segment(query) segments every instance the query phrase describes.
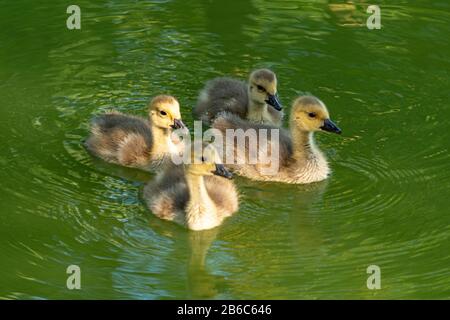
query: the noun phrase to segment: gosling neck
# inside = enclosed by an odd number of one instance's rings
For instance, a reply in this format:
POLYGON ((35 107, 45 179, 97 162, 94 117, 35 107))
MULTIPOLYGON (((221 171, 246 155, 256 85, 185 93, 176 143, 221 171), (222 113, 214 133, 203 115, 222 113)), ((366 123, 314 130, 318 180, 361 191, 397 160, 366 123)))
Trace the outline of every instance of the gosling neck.
POLYGON ((154 125, 151 125, 152 136, 153 138, 152 153, 156 155, 157 154, 164 154, 168 152, 167 147, 169 144, 170 146, 171 138, 170 140, 171 129, 164 128, 157 126, 153 124, 154 125))
POLYGON ((292 157, 295 162, 295 165, 297 169, 296 178, 303 183, 307 183, 319 181, 326 179, 330 172, 330 170, 326 158, 316 145, 313 136, 313 132, 310 132, 302 130, 297 126, 295 126, 295 123, 291 123, 291 132, 293 147, 293 153, 292 157))
POLYGON ((317 155, 321 154, 320 153, 314 142, 314 133, 310 131, 306 131, 299 128, 296 124, 291 122, 290 126, 293 146, 293 158, 299 161, 306 161, 317 155))
POLYGON ((186 180, 190 196, 186 212, 186 221, 189 228, 193 230, 200 230, 213 228, 217 225, 216 221, 216 208, 208 193, 205 185, 203 176, 187 173, 186 176, 186 180))
POLYGON ((250 88, 249 87, 248 94, 248 108, 247 119, 254 122, 264 122, 265 118, 264 117, 267 113, 268 106, 267 103, 264 103, 258 102, 252 99, 251 96, 250 88))
POLYGON ((198 204, 202 204, 204 199, 209 199, 209 196, 206 189, 203 176, 189 173, 186 174, 186 179, 189 191, 190 197, 190 202, 198 204))

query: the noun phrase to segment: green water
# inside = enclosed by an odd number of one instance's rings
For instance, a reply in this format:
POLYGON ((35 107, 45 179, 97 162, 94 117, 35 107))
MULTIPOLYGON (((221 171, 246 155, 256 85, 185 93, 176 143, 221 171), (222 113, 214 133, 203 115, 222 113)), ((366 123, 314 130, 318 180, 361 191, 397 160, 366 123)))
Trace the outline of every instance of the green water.
POLYGON ((342 11, 325 1, 184 1, 76 1, 82 11, 81 30, 66 29, 66 1, 2 1, 0 15, 0 298, 52 299, 97 298, 127 299, 220 298, 329 299, 450 298, 450 177, 449 134, 450 7, 448 1, 372 1, 381 6, 382 30, 369 30, 365 27, 367 2, 342 11), (236 179, 241 195, 241 210, 217 229, 196 234, 154 217, 143 205, 139 192, 152 175, 103 163, 87 154, 80 143, 87 135, 89 118, 113 107, 125 112, 145 115, 147 100, 158 93, 170 93, 179 97, 185 122, 192 127, 191 109, 205 80, 224 74, 245 78, 251 69, 268 66, 278 74, 280 98, 287 107, 298 94, 312 93, 328 104, 332 117, 344 131, 342 136, 318 133, 316 140, 329 159, 334 174, 328 181, 304 187, 236 179), (66 289, 66 268, 73 263, 81 268, 81 290, 66 289), (381 268, 381 290, 367 290, 367 266, 374 264, 381 268))

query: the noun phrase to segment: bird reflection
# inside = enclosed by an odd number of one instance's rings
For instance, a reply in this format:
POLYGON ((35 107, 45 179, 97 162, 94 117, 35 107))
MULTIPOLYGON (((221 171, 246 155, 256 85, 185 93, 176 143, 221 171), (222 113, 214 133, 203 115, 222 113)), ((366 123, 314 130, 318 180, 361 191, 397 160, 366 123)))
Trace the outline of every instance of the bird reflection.
POLYGON ((348 1, 344 3, 329 3, 328 8, 332 16, 337 20, 337 24, 341 26, 360 26, 364 25, 364 18, 362 14, 357 10, 357 6, 351 1, 348 1))
POLYGON ((225 283, 225 281, 223 277, 211 274, 207 268, 206 263, 206 257, 209 249, 216 238, 220 228, 220 227, 209 230, 194 232, 189 232, 188 239, 190 251, 190 255, 188 260, 187 287, 190 298, 212 298, 218 295, 225 283))
POLYGON ((145 183, 151 179, 152 175, 151 173, 137 169, 129 168, 113 164, 107 163, 101 159, 91 156, 92 164, 95 169, 103 173, 133 182, 145 183))
POLYGON ((208 230, 198 231, 192 231, 184 230, 175 224, 155 218, 150 220, 151 228, 156 232, 166 237, 171 238, 174 242, 174 247, 171 255, 179 258, 177 266, 169 265, 165 273, 172 274, 176 273, 180 278, 184 272, 184 267, 186 272, 185 290, 187 291, 187 297, 183 295, 183 298, 195 299, 200 298, 214 298, 220 295, 224 291, 225 285, 225 281, 224 277, 212 274, 207 265, 207 258, 208 252, 220 231, 221 227, 208 230), (171 269, 177 267, 177 271, 171 269))

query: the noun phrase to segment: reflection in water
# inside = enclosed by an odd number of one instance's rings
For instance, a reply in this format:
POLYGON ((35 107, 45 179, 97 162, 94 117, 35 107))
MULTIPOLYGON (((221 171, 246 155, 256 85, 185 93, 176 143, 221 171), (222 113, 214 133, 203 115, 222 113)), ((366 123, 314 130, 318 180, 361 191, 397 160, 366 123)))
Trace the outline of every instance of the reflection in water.
POLYGON ((98 158, 92 157, 92 166, 97 170, 105 174, 117 177, 131 181, 143 183, 147 182, 152 176, 151 173, 136 169, 128 168, 117 165, 107 163, 98 158))
MULTIPOLYGON (((140 237, 143 243, 138 244, 134 242, 127 243, 133 247, 122 250, 121 255, 118 259, 120 263, 116 270, 114 278, 116 288, 120 288, 125 293, 131 285, 134 289, 134 298, 152 298, 156 293, 169 298, 189 298, 193 299, 204 298, 214 298, 223 297, 226 282, 224 276, 214 274, 215 270, 208 267, 208 252, 215 242, 220 231, 221 227, 203 231, 189 231, 173 223, 150 216, 147 226, 151 228, 152 237, 159 239, 157 244, 147 237, 149 232, 145 230, 145 225, 131 221, 127 225, 127 233, 140 237), (171 287, 173 292, 165 292, 160 289, 167 286, 171 287), (155 259, 155 252, 160 252, 159 258, 155 259)), ((221 255, 219 246, 219 252, 214 253, 221 255)), ((152 215, 149 211, 145 215, 152 215)))
POLYGON ((382 7, 383 30, 370 31, 365 27, 367 2, 335 4, 331 1, 236 1, 232 4, 215 1, 162 1, 128 2, 110 1, 105 5, 78 0, 83 13, 81 33, 65 30, 66 11, 57 6, 42 3, 31 7, 23 0, 4 2, 1 12, 0 89, 1 183, 0 250, 5 258, 0 259, 0 298, 141 298, 154 299, 194 297, 225 298, 443 298, 450 295, 448 197, 450 177, 448 135, 448 87, 449 53, 448 30, 448 0, 418 1, 413 5, 397 4, 382 7), (300 93, 311 92, 329 105, 344 130, 342 141, 321 133, 317 138, 320 148, 326 152, 334 175, 322 184, 295 186, 272 183, 256 183, 239 177, 235 180, 242 195, 240 211, 218 229, 196 234, 152 217, 139 200, 139 188, 154 175, 102 163, 88 155, 80 143, 87 136, 89 118, 110 108, 145 117, 148 98, 160 93, 171 93, 180 98, 183 117, 192 128, 191 109, 205 80, 224 74, 245 78, 250 70, 258 66, 274 68, 279 76, 280 95, 287 106, 300 93), (65 268, 71 264, 80 264, 84 276, 82 292, 68 291, 65 285, 65 268), (383 291, 378 293, 366 290, 366 266, 379 263, 383 276, 383 291))
POLYGON ((194 232, 189 232, 188 239, 189 242, 190 256, 188 260, 187 270, 187 278, 189 297, 194 299, 201 298, 215 298, 220 292, 220 286, 224 284, 224 278, 210 273, 206 265, 206 260, 208 251, 216 237, 221 227, 219 227, 209 230, 194 232))
POLYGON ((328 8, 333 17, 336 19, 338 25, 343 26, 365 26, 365 18, 360 11, 358 11, 356 6, 351 0, 346 3, 329 3, 328 8))
POLYGON ((326 219, 321 212, 321 203, 329 182, 325 181, 312 184, 295 186, 276 183, 263 184, 259 187, 250 181, 242 179, 239 184, 243 193, 242 200, 242 213, 238 214, 224 237, 226 247, 231 243, 238 243, 237 248, 228 248, 233 251, 233 256, 229 258, 230 267, 225 270, 235 275, 229 282, 229 289, 234 297, 264 299, 268 292, 279 299, 295 296, 301 296, 308 297, 308 275, 316 271, 323 263, 319 252, 323 253, 323 244, 329 236, 321 227, 321 220, 326 219), (252 277, 253 273, 260 276, 252 277), (245 224, 245 228, 240 227, 245 224))
POLYGON ((330 180, 325 180, 323 181, 307 185, 300 185, 295 187, 294 196, 288 201, 296 210, 290 212, 288 219, 293 245, 298 247, 299 250, 306 252, 312 250, 317 250, 319 246, 323 243, 323 239, 327 236, 322 235, 320 231, 316 227, 322 216, 323 207, 315 207, 319 204, 323 203, 323 197, 327 189, 330 180))

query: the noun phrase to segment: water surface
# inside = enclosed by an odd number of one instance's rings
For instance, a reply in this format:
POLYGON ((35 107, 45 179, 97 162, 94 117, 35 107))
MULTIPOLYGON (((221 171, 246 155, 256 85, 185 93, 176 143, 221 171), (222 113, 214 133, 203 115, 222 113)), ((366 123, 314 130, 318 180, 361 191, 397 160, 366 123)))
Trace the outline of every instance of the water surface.
POLYGON ((0 298, 53 299, 85 298, 89 299, 260 298, 287 299, 450 298, 450 237, 449 210, 450 168, 448 120, 449 116, 449 54, 450 9, 447 1, 398 1, 396 5, 381 0, 382 30, 368 30, 365 26, 367 2, 341 7, 325 1, 181 1, 76 1, 82 12, 82 30, 69 31, 66 27, 66 3, 18 0, 3 3, 0 13, 0 167, 0 298), (334 173, 326 182, 303 186, 253 182, 240 177, 236 179, 241 195, 241 210, 216 230, 194 233, 155 218, 143 205, 139 193, 151 174, 109 165, 91 157, 82 147, 91 117, 111 108, 144 116, 149 98, 163 92, 179 97, 185 122, 192 127, 191 109, 205 80, 227 74, 244 79, 253 68, 269 67, 279 75, 279 94, 286 107, 299 94, 315 94, 328 105, 331 115, 343 130, 344 135, 317 134, 318 143, 329 159, 334 173), (82 269, 82 291, 66 289, 66 268, 74 263, 82 269), (382 290, 368 290, 366 268, 375 263, 382 271, 382 290))

